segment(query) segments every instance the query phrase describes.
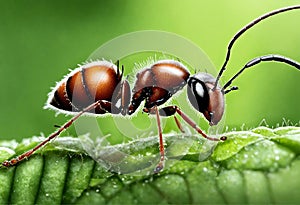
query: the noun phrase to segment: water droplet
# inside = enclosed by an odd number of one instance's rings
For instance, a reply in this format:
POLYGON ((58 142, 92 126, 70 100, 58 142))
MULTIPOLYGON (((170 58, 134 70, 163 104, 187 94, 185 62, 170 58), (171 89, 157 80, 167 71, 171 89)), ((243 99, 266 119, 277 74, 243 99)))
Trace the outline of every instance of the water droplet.
POLYGON ((49 197, 49 194, 47 193, 44 195, 47 197, 49 197))
POLYGON ((208 170, 205 166, 203 169, 204 172, 207 172, 208 170))
POLYGON ((280 156, 276 155, 275 158, 276 161, 280 160, 280 156))
POLYGON ((97 194, 98 193, 101 191, 98 189, 95 190, 97 194))

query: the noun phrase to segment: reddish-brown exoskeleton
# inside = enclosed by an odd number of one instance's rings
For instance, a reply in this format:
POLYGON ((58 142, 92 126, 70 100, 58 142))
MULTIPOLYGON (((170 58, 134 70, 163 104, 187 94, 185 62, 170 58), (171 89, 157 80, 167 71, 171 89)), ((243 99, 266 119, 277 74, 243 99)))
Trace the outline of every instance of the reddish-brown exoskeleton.
POLYGON ((183 128, 174 114, 178 114, 188 124, 204 137, 208 139, 217 141, 226 139, 226 137, 214 138, 208 136, 198 127, 196 123, 183 112, 177 105, 160 107, 177 92, 181 90, 186 84, 188 97, 191 104, 196 110, 204 115, 210 125, 216 125, 221 120, 224 110, 224 95, 239 88, 235 86, 228 88, 231 84, 244 70, 264 61, 273 61, 282 62, 292 66, 300 70, 300 64, 284 56, 271 54, 255 58, 251 60, 241 69, 222 87, 218 83, 221 76, 225 69, 230 57, 231 48, 236 40, 246 31, 261 21, 271 16, 291 10, 300 9, 300 5, 277 9, 261 16, 248 24, 234 35, 228 46, 225 61, 216 79, 208 73, 198 73, 191 76, 185 66, 180 62, 173 60, 164 60, 156 62, 143 69, 137 73, 135 82, 131 95, 131 92, 128 81, 122 79, 124 68, 120 71, 119 66, 107 61, 95 61, 82 66, 76 69, 58 83, 49 96, 46 107, 56 110, 60 112, 75 115, 72 119, 67 122, 42 142, 32 149, 11 160, 2 162, 2 166, 8 167, 14 165, 33 154, 37 150, 59 135, 63 130, 67 128, 78 118, 85 113, 92 113, 97 115, 109 113, 114 114, 130 115, 134 113, 143 101, 145 101, 143 111, 150 114, 155 114, 157 119, 159 137, 160 153, 160 160, 154 171, 158 172, 164 168, 165 155, 160 119, 161 116, 173 116, 180 130, 183 128))
POLYGON ((145 101, 143 112, 152 114, 156 114, 158 127, 160 151, 161 158, 159 163, 155 169, 155 172, 159 172, 164 166, 165 156, 161 126, 160 120, 160 116, 174 116, 177 125, 182 131, 182 127, 174 114, 177 114, 200 134, 207 139, 217 141, 226 139, 226 137, 216 138, 212 138, 208 136, 199 128, 195 122, 191 119, 178 107, 176 105, 158 108, 158 106, 162 105, 176 93, 182 89, 187 83, 188 99, 196 110, 204 114, 205 117, 212 126, 218 123, 222 117, 224 110, 224 99, 222 91, 218 85, 216 89, 212 90, 215 84, 215 78, 206 73, 199 73, 191 76, 186 67, 182 63, 172 60, 163 60, 155 63, 137 73, 131 103, 128 109, 128 114, 133 114, 143 101, 145 101))

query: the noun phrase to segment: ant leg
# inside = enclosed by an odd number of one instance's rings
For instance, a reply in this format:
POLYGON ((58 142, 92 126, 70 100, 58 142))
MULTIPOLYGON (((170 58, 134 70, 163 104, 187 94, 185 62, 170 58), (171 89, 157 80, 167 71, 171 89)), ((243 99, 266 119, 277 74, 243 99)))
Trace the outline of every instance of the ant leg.
POLYGON ((185 132, 182 125, 181 124, 177 117, 174 115, 174 119, 176 123, 177 126, 182 133, 186 133, 185 132))
POLYGON ((32 149, 18 156, 17 157, 7 161, 4 161, 1 165, 5 167, 8 167, 13 166, 22 161, 26 158, 30 157, 33 153, 45 145, 53 139, 57 137, 61 132, 71 126, 73 123, 75 121, 83 114, 87 112, 96 108, 102 105, 100 105, 102 101, 100 100, 93 103, 87 107, 85 108, 76 115, 63 125, 55 132, 39 144, 32 149))
MULTIPOLYGON (((171 114, 166 114, 163 109, 165 108, 163 108, 159 110, 159 115, 164 117, 173 115, 174 117, 175 122, 179 130, 183 133, 185 133, 184 129, 183 128, 183 127, 178 119, 175 115, 175 113, 171 114)), ((151 107, 153 108, 144 108, 143 111, 149 114, 156 114, 156 107, 151 107)))
POLYGON ((214 141, 225 141, 227 138, 224 136, 223 136, 219 138, 215 138, 207 136, 197 125, 193 120, 184 113, 181 109, 176 106, 168 106, 159 110, 159 114, 162 116, 170 116, 176 114, 174 113, 178 113, 186 123, 187 123, 206 139, 214 141))
POLYGON ((157 123, 158 127, 159 141, 160 157, 160 161, 154 170, 155 173, 158 173, 159 172, 164 168, 165 158, 164 141, 163 140, 161 124, 159 112, 157 106, 155 106, 155 108, 157 123))

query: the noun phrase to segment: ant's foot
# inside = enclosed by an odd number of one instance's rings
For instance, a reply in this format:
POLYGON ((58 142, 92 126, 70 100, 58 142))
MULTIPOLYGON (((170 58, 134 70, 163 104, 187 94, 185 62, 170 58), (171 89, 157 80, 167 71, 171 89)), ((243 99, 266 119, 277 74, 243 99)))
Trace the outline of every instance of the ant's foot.
POLYGON ((221 139, 219 140, 223 141, 227 140, 227 137, 225 136, 223 136, 219 138, 221 139))
POLYGON ((7 161, 2 162, 0 166, 1 167, 10 167, 11 165, 10 161, 9 161, 5 160, 7 161))
POLYGON ((155 174, 160 172, 164 167, 164 161, 160 161, 154 170, 154 172, 155 174))
POLYGON ((15 165, 20 161, 18 159, 14 158, 10 160, 7 160, 1 163, 0 166, 1 167, 10 167, 15 165))

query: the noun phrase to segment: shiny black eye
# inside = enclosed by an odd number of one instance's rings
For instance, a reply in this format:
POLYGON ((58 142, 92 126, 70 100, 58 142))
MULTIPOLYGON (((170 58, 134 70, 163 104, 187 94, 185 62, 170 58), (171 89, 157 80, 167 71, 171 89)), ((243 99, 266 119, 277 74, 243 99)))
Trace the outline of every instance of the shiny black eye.
POLYGON ((187 87, 188 96, 189 100, 194 108, 200 112, 205 112, 203 111, 207 110, 209 102, 209 97, 207 88, 204 82, 196 78, 191 77, 188 82, 188 89, 187 87))
POLYGON ((214 113, 213 112, 209 112, 210 119, 213 119, 214 115, 214 113))

